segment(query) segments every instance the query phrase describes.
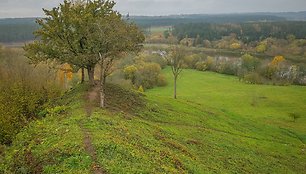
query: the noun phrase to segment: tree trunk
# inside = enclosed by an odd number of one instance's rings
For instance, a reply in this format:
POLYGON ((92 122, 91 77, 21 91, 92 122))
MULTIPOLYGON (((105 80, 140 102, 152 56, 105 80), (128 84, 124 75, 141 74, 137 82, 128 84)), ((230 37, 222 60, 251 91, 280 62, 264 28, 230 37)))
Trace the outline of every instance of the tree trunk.
POLYGON ((174 99, 177 99, 177 77, 174 77, 174 99))
POLYGON ((85 80, 85 73, 84 68, 81 68, 81 84, 83 84, 85 80))
POLYGON ((89 80, 90 85, 94 86, 94 67, 87 66, 89 67, 87 67, 89 80))
POLYGON ((105 108, 105 93, 106 83, 106 79, 105 70, 101 68, 103 68, 103 66, 101 66, 100 86, 100 106, 101 108, 105 108))
POLYGON ((67 72, 64 72, 64 89, 67 90, 68 89, 68 85, 67 72))

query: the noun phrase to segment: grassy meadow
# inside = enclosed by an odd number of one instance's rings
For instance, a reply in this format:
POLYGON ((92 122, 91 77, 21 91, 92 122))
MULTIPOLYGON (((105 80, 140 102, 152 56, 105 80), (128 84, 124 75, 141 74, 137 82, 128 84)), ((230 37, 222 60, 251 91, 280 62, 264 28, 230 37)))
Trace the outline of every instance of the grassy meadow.
MULTIPOLYGON (((199 72, 195 70, 184 70, 178 82, 178 101, 185 102, 188 104, 194 104, 206 109, 214 110, 230 114, 230 115, 242 117, 245 119, 252 119, 265 122, 272 124, 280 124, 277 126, 282 126, 289 127, 306 132, 306 127, 304 126, 306 122, 306 89, 301 86, 281 86, 261 85, 247 84, 239 81, 237 77, 208 72, 199 72), (299 121, 298 119, 295 123, 290 116, 293 113, 300 116, 299 121)), ((169 83, 166 87, 150 89, 146 94, 151 98, 158 97, 158 100, 164 100, 168 101, 172 97, 173 89, 173 84, 172 75, 169 68, 164 71, 169 83)))
POLYGON ((64 106, 63 112, 57 112, 54 108, 52 114, 41 120, 33 122, 16 137, 13 144, 0 159, 0 173, 29 173, 33 172, 50 173, 90 173, 94 171, 94 164, 98 164, 108 173, 252 173, 304 173, 306 169, 306 91, 305 87, 291 86, 274 86, 252 85, 239 82, 236 77, 207 72, 202 72, 191 70, 184 70, 178 81, 178 100, 172 99, 172 78, 170 69, 165 69, 163 73, 167 76, 168 86, 147 90, 144 95, 124 89, 111 92, 110 99, 115 98, 113 102, 117 104, 116 110, 102 110, 97 107, 93 108, 90 117, 86 111, 86 101, 84 97, 89 89, 85 86, 80 86, 70 91, 63 97, 57 101, 57 105, 64 106), (84 129, 90 135, 95 153, 94 157, 88 154, 84 142, 84 129), (294 120, 292 115, 299 116, 294 120), (125 110, 133 107, 133 111, 125 110))

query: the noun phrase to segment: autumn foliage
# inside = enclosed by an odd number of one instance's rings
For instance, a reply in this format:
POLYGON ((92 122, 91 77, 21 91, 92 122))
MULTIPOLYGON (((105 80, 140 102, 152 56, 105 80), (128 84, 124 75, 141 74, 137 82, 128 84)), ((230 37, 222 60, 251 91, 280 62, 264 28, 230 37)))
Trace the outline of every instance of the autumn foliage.
POLYGON ((285 61, 285 58, 282 56, 275 56, 270 65, 273 66, 277 66, 281 63, 285 61))
POLYGON ((59 80, 62 87, 67 88, 69 81, 71 81, 73 77, 73 70, 71 66, 68 64, 66 63, 64 64, 59 67, 58 74, 59 80))
POLYGON ((48 66, 42 64, 35 67, 28 64, 26 59, 23 56, 23 51, 19 49, 11 49, 5 48, 1 50, 2 54, 0 57, 0 144, 10 144, 14 136, 25 126, 31 121, 43 116, 42 112, 44 109, 45 105, 49 100, 59 96, 61 91, 57 84, 56 73, 53 69, 49 69, 48 66))

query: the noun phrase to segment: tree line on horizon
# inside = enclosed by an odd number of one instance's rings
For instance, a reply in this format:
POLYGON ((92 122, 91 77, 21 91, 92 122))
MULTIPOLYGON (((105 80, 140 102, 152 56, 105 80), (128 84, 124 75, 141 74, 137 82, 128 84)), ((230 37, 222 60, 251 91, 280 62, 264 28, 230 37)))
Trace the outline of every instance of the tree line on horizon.
MULTIPOLYGON (((281 16, 270 14, 258 14, 240 14, 218 15, 183 15, 161 16, 123 16, 124 20, 129 20, 145 30, 148 28, 156 26, 179 26, 183 24, 188 25, 192 23, 193 24, 209 23, 212 24, 226 24, 230 23, 237 24, 241 23, 258 22, 288 22, 285 13, 281 16)), ((36 39, 33 32, 38 29, 39 25, 35 23, 36 19, 34 18, 9 18, 7 19, 0 19, 0 43, 6 43, 23 42, 30 41, 36 39)))
POLYGON ((235 34, 238 39, 245 43, 248 43, 256 41, 261 41, 267 38, 271 37, 279 39, 287 39, 287 35, 294 35, 296 39, 305 39, 306 35, 306 22, 298 21, 287 21, 283 22, 259 22, 237 23, 218 24, 210 23, 199 23, 179 24, 174 26, 172 31, 171 31, 174 36, 176 36, 179 41, 187 37, 191 38, 195 38, 199 37, 202 40, 206 40, 213 41, 218 40, 223 38, 221 37, 232 35, 230 34, 235 34))

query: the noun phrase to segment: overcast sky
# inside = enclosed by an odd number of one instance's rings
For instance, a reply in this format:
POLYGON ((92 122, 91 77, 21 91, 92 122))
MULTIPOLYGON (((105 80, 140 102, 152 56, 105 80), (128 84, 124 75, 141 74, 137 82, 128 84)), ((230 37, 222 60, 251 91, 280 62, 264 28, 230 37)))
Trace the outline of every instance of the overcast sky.
MULTIPOLYGON (((123 14, 129 13, 132 15, 158 15, 181 14, 208 14, 231 13, 254 12, 277 12, 306 11, 306 0, 116 0, 117 4, 115 8, 123 14)), ((58 5, 58 4, 64 0, 0 0, 0 18, 15 17, 32 17, 43 16, 41 8, 50 8, 58 5)))

